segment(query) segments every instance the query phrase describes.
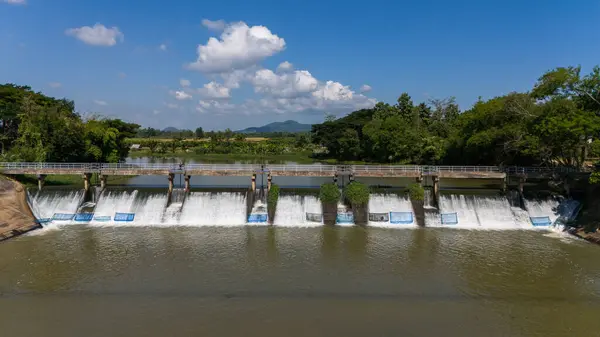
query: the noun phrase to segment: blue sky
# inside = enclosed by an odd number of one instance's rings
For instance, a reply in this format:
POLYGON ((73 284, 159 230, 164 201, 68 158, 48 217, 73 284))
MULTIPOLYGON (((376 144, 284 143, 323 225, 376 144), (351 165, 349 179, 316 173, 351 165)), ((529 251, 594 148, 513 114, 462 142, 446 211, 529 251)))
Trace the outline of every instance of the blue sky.
POLYGON ((326 112, 341 115, 383 101, 393 103, 402 92, 409 92, 415 101, 455 96, 462 109, 468 109, 480 96, 487 98, 513 91, 527 91, 543 72, 557 66, 580 65, 587 71, 600 62, 600 1, 378 1, 237 1, 206 2, 200 1, 144 1, 0 0, 0 81, 28 85, 49 95, 73 99, 82 114, 98 113, 137 122, 145 126, 217 129, 235 129, 291 119, 307 123, 321 122, 326 112))

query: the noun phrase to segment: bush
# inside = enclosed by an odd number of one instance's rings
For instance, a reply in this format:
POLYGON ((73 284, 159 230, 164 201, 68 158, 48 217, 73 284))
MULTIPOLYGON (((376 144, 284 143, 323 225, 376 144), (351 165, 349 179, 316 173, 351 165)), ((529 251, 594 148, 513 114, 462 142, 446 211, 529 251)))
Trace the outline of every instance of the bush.
POLYGON ((410 197, 411 201, 424 201, 425 195, 423 186, 420 184, 416 183, 409 186, 408 193, 410 197))
POLYGON ((320 201, 326 203, 336 203, 340 200, 341 194, 337 185, 333 183, 328 183, 321 185, 319 197, 320 201))
POLYGON ((344 191, 344 195, 347 201, 349 201, 351 205, 356 206, 367 205, 369 200, 370 195, 369 188, 365 184, 358 182, 354 181, 347 185, 344 191))
POLYGON ((269 213, 273 212, 273 215, 277 206, 278 199, 280 192, 280 188, 278 185, 272 184, 270 190, 268 191, 267 198, 267 206, 269 213))

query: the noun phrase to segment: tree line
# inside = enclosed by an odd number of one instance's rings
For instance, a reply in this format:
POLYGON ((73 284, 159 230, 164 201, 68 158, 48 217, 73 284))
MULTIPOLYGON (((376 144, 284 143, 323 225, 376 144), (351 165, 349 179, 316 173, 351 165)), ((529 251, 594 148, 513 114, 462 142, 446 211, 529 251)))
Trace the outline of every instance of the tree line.
POLYGON ((151 138, 160 139, 168 139, 183 138, 188 139, 192 138, 201 139, 207 138, 210 139, 216 138, 217 139, 227 139, 234 138, 239 139, 246 138, 246 136, 253 137, 276 138, 281 138, 294 137, 298 133, 286 132, 274 132, 252 133, 235 132, 228 128, 223 131, 204 131, 202 127, 198 127, 193 131, 189 129, 181 129, 169 128, 161 130, 150 127, 139 129, 136 135, 137 138, 142 138, 147 139, 151 138))
POLYGON ((402 93, 395 104, 378 103, 371 109, 358 110, 340 119, 327 118, 324 123, 313 125, 311 133, 312 141, 326 150, 319 156, 344 161, 363 161, 380 163, 470 165, 523 165, 550 166, 563 165, 581 168, 589 157, 600 157, 600 67, 596 67, 588 74, 582 75, 580 67, 563 67, 549 71, 541 76, 531 90, 523 93, 515 92, 485 100, 480 98, 471 109, 461 112, 454 98, 432 100, 415 105, 407 93, 402 93))
POLYGON ((51 98, 33 90, 27 86, 20 86, 13 84, 0 85, 0 151, 1 161, 54 162, 118 162, 123 160, 128 156, 129 148, 126 139, 135 136, 140 126, 133 123, 127 123, 119 119, 111 119, 92 116, 84 120, 81 115, 75 112, 75 104, 72 100, 51 98))

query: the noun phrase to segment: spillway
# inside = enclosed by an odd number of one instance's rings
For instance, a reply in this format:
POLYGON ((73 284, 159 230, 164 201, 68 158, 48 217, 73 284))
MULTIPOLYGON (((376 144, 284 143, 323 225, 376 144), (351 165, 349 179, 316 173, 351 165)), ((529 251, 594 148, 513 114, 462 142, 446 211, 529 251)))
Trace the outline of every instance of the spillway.
POLYGON ((433 222, 431 218, 425 220, 430 220, 425 224, 431 227, 447 227, 473 229, 491 229, 495 230, 506 229, 522 229, 532 227, 524 211, 517 208, 511 207, 508 199, 504 196, 477 196, 457 195, 454 194, 450 195, 440 195, 440 214, 456 213, 459 222, 455 224, 443 224, 437 221, 433 222))
MULTIPOLYGON (((412 205, 407 196, 394 194, 371 194, 369 201, 369 213, 409 212, 413 212, 412 205)), ((413 216, 413 224, 393 224, 389 221, 383 222, 369 221, 369 225, 376 227, 395 227, 393 228, 401 227, 403 228, 416 226, 416 221, 413 216)))
POLYGON ((55 213, 63 213, 74 214, 77 210, 78 206, 82 203, 84 196, 84 190, 78 190, 68 191, 62 190, 45 190, 36 193, 30 200, 32 210, 38 219, 52 218, 55 213))
POLYGON ((303 196, 297 195, 282 195, 279 197, 276 214, 274 221, 274 225, 278 226, 309 227, 319 226, 323 224, 319 222, 308 221, 306 217, 306 213, 321 213, 321 207, 320 202, 317 197, 308 195, 303 196))
POLYGON ((188 196, 181 212, 179 220, 179 224, 183 225, 200 226, 236 226, 245 225, 247 221, 246 214, 246 197, 245 193, 229 192, 220 193, 206 192, 191 192, 188 196))
MULTIPOLYGON (((248 224, 247 213, 248 209, 246 192, 191 192, 183 201, 176 200, 167 207, 167 192, 152 192, 141 190, 106 190, 99 199, 94 210, 94 217, 109 217, 109 219, 94 219, 88 223, 93 226, 221 226, 243 226, 248 224), (114 220, 115 213, 134 213, 135 217, 132 222, 114 220)), ((438 227, 499 230, 506 229, 534 229, 529 217, 543 217, 548 216, 554 224, 559 217, 559 208, 564 208, 562 217, 572 216, 578 205, 559 204, 556 199, 538 200, 525 200, 526 210, 511 205, 508 198, 503 196, 471 196, 455 194, 442 194, 439 201, 440 208, 439 213, 430 207, 426 212, 425 224, 429 227, 438 227), (442 224, 440 214, 457 213, 457 223, 442 224)), ((322 225, 321 221, 308 221, 307 214, 321 215, 321 203, 315 195, 298 195, 282 194, 279 199, 273 225, 284 227, 313 227, 322 225)), ((47 190, 37 193, 31 198, 32 209, 38 218, 50 218, 56 213, 75 214, 84 197, 83 191, 47 190)), ((414 212, 410 201, 406 196, 392 193, 376 193, 371 195, 369 203, 369 212, 382 214, 414 212)), ((390 223, 389 218, 382 222, 370 221, 369 226, 380 227, 406 228, 418 226, 414 218, 412 223, 390 223)), ((81 224, 81 222, 61 221, 57 224, 76 223, 81 224)), ((339 225, 352 226, 352 222, 339 225)))

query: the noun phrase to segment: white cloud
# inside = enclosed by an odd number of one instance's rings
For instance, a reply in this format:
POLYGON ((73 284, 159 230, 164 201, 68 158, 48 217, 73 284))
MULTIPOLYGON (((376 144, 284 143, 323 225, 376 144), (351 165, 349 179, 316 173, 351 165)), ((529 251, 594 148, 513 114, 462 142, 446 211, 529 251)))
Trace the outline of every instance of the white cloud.
POLYGON ((323 85, 316 91, 312 93, 314 97, 325 100, 337 101, 344 100, 352 100, 354 93, 348 86, 343 86, 340 82, 328 81, 323 85))
POLYGON ((368 92, 372 90, 372 87, 366 84, 361 86, 360 91, 361 93, 365 93, 368 92))
POLYGON ((225 29, 226 25, 225 21, 224 20, 220 20, 212 21, 208 19, 203 19, 201 24, 211 30, 217 31, 221 31, 225 29))
POLYGON ((105 101, 99 100, 94 100, 93 102, 98 105, 102 106, 106 106, 109 104, 105 101))
POLYGON ((52 88, 59 88, 63 85, 61 83, 57 82, 50 82, 48 85, 52 88))
POLYGON ((161 44, 159 47, 160 50, 162 51, 166 51, 167 49, 167 45, 165 44, 161 44))
POLYGON ((3 0, 3 2, 8 4, 15 5, 25 5, 27 3, 26 0, 3 0))
POLYGON ((287 61, 283 61, 285 62, 280 63, 277 68, 277 71, 280 72, 288 71, 293 69, 293 64, 287 61))
POLYGON ((89 45, 98 46, 112 46, 116 45, 118 41, 124 41, 124 34, 116 27, 108 28, 101 24, 97 23, 93 27, 85 26, 84 27, 67 29, 65 35, 72 36, 89 45))
POLYGON ((243 22, 239 22, 226 26, 224 31, 218 39, 211 37, 205 45, 199 45, 197 49, 198 57, 195 62, 188 64, 189 69, 196 70, 207 73, 216 73, 229 72, 236 69, 243 69, 255 64, 270 56, 282 51, 285 47, 285 40, 272 33, 267 27, 261 26, 254 26, 250 27, 243 22))
POLYGON ((201 113, 208 113, 208 112, 216 114, 224 114, 229 113, 236 109, 236 105, 232 104, 228 102, 224 102, 215 100, 200 100, 196 106, 196 110, 201 113))
POLYGON ((257 70, 251 81, 254 86, 255 92, 268 94, 279 97, 294 97, 315 91, 318 86, 318 81, 307 70, 295 71, 292 73, 277 74, 270 70, 266 69, 257 70))
POLYGON ((192 84, 191 83, 189 80, 185 79, 180 79, 180 81, 179 82, 181 87, 188 87, 192 84))
POLYGON ((204 98, 217 99, 229 98, 231 97, 230 93, 230 89, 216 82, 212 81, 212 82, 206 84, 201 88, 197 90, 204 98))
POLYGON ((178 100, 187 100, 192 98, 192 95, 184 91, 171 91, 171 94, 178 100))

